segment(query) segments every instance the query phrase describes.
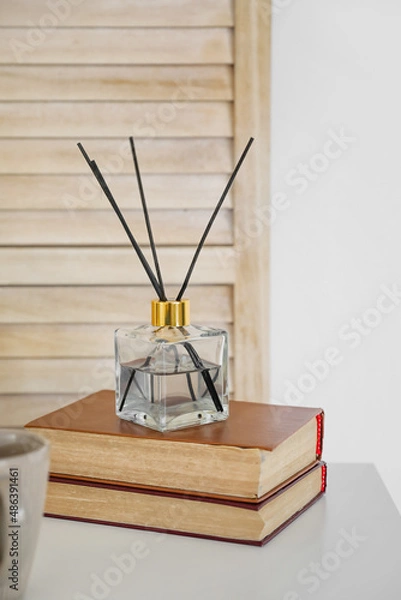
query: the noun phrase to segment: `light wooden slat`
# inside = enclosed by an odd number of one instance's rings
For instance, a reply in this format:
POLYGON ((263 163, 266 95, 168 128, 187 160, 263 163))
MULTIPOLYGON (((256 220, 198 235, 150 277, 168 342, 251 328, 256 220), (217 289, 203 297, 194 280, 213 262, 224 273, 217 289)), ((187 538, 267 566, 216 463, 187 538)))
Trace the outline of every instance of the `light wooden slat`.
POLYGON ((140 101, 161 100, 173 103, 210 100, 233 101, 233 71, 231 66, 223 65, 160 66, 148 65, 123 66, 119 65, 108 66, 62 65, 14 65, 0 67, 0 100, 84 101, 140 101))
POLYGON ((63 407, 79 399, 79 394, 52 394, 48 395, 40 394, 36 395, 32 394, 14 394, 12 395, 0 395, 0 427, 11 426, 17 427, 26 425, 30 421, 63 407))
POLYGON ((0 4, 0 22, 2 26, 20 26, 25 27, 31 20, 36 27, 63 26, 97 27, 101 26, 114 27, 118 26, 131 27, 142 27, 195 26, 199 27, 212 26, 233 26, 233 12, 231 0, 202 0, 201 8, 191 0, 169 0, 167 4, 165 0, 126 0, 122 1, 96 0, 96 2, 83 0, 49 0, 45 2, 34 2, 30 0, 12 0, 8 2, 4 1, 0 4))
MULTIPOLYGON (((98 325, 56 324, 41 324, 31 325, 0 325, 0 358, 76 358, 81 357, 85 358, 114 357, 114 332, 117 326, 110 324, 98 325)), ((229 334, 229 355, 232 356, 233 331, 229 323, 214 323, 211 312, 208 316, 208 325, 226 330, 229 334)), ((123 323, 118 323, 118 327, 130 327, 141 324, 139 322, 123 323)), ((145 322, 150 322, 148 317, 145 322)))
POLYGON ((269 230, 264 220, 255 218, 261 208, 269 205, 269 113, 270 47, 269 22, 260 18, 265 0, 254 0, 247 2, 235 0, 235 37, 235 149, 238 156, 249 137, 249 130, 257 132, 257 139, 236 182, 234 201, 236 246, 235 307, 236 338, 235 353, 237 364, 241 364, 241 370, 237 372, 235 387, 237 396, 250 401, 269 402, 269 230))
MULTIPOLYGON (((93 248, 89 249, 73 248, 64 249, 60 248, 2 248, 0 252, 0 285, 119 285, 150 284, 146 274, 133 249, 116 249, 93 248)), ((204 247, 190 282, 200 284, 234 284, 234 266, 231 260, 231 253, 229 247, 204 247)), ((183 247, 178 249, 173 247, 161 247, 158 254, 165 282, 172 285, 181 285, 195 251, 195 247, 183 247)), ((149 248, 145 253, 151 263, 149 248)))
POLYGON ((231 103, 223 102, 136 102, 132 103, 122 102, 69 102, 42 103, 34 102, 0 103, 0 137, 24 137, 28 138, 41 137, 51 138, 70 137, 109 137, 125 136, 129 131, 132 136, 147 135, 157 137, 195 137, 199 136, 218 137, 230 137, 232 133, 232 110, 231 103))
MULTIPOLYGON (((60 210, 79 211, 93 209, 103 209, 109 205, 101 189, 92 175, 0 175, 0 210, 60 210)), ((143 185, 150 210, 163 208, 208 209, 214 208, 228 180, 228 175, 212 174, 202 175, 180 174, 182 175, 171 174, 159 175, 146 174, 142 177, 143 185)), ((134 173, 130 175, 108 175, 107 180, 121 209, 139 209, 141 204, 134 173)), ((232 207, 231 194, 223 201, 226 208, 232 207)))
POLYGON ((0 358, 63 358, 72 357, 76 358, 83 357, 89 358, 100 357, 114 357, 114 332, 116 327, 110 324, 100 325, 71 325, 45 324, 41 323, 33 325, 0 325, 0 358))
POLYGON ((60 27, 55 31, 35 35, 30 28, 4 28, 0 37, 0 63, 5 64, 19 63, 36 64, 189 64, 229 64, 233 63, 232 31, 228 28, 117 28, 111 32, 108 28, 89 29, 85 28, 68 29, 60 27))
POLYGON ((80 358, 78 359, 0 359, 0 394, 7 394, 43 393, 50 394, 78 393, 82 396, 104 388, 115 389, 114 358, 80 358))
MULTIPOLYGON (((227 138, 203 138, 182 139, 173 138, 169 139, 141 139, 137 141, 137 149, 142 173, 227 173, 231 171, 232 163, 232 155, 231 140, 227 138)), ((89 169, 76 145, 76 139, 51 140, 45 139, 0 139, 0 173, 9 174, 88 174, 89 169)), ((132 158, 128 140, 114 139, 81 139, 80 140, 88 152, 96 161, 102 171, 117 173, 133 173, 132 158)))
MULTIPOLYGON (((111 286, 51 287, 0 287, 0 323, 21 323, 31 324, 40 323, 109 323, 117 326, 125 322, 129 323, 134 321, 147 322, 150 318, 150 302, 156 296, 150 284, 145 286, 111 286)), ((191 322, 208 323, 211 318, 216 322, 232 322, 233 317, 232 296, 232 287, 219 285, 207 286, 191 285, 187 295, 191 302, 191 322)), ((167 289, 168 295, 173 297, 172 290, 167 289)))
MULTIPOLYGON (((95 245, 112 246, 131 246, 127 236, 111 207, 107 210, 71 212, 67 210, 61 211, 0 211, 0 246, 20 245, 43 246, 50 245, 91 246, 95 245)), ((198 242, 210 217, 210 210, 194 210, 190 211, 176 210, 153 210, 150 215, 154 237, 158 245, 192 245, 198 242)), ((232 243, 232 211, 227 209, 221 210, 207 239, 207 245, 228 245, 232 243)), ((144 219, 142 211, 125 210, 124 215, 139 244, 144 245, 149 243, 144 219)))
MULTIPOLYGON (((59 395, 64 394, 78 394, 80 398, 102 389, 115 389, 115 371, 113 358, 80 358, 78 359, 0 359, 0 394, 34 394, 38 393, 59 395)), ((233 372, 233 360, 231 358, 228 371, 233 372)))

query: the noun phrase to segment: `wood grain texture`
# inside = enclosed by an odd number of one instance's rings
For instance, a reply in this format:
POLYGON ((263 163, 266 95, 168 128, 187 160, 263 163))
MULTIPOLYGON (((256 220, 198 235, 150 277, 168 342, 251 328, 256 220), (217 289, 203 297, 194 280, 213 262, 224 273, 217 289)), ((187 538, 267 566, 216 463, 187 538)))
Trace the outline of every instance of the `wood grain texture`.
POLYGON ((236 0, 235 5, 235 75, 235 150, 238 155, 252 132, 256 133, 257 139, 247 158, 246 168, 239 176, 236 183, 234 202, 235 222, 235 307, 236 337, 235 356, 242 369, 236 373, 235 389, 242 399, 251 401, 267 399, 269 395, 269 225, 266 219, 266 211, 269 207, 269 124, 270 36, 268 20, 260 18, 265 4, 264 0, 236 0))
POLYGON ((11 394, 13 395, 0 394, 0 427, 18 427, 23 426, 32 420, 65 406, 79 399, 79 394, 51 394, 47 395, 43 394, 11 394))
MULTIPOLYGON (((117 325, 111 324, 59 324, 55 323, 47 324, 40 323, 32 325, 0 325, 0 358, 81 358, 114 357, 114 333, 117 325)), ((229 333, 230 341, 233 342, 233 332, 230 323, 214 323, 211 311, 208 316, 208 325, 223 329, 229 333)), ((134 320, 134 313, 129 322, 120 322, 117 327, 132 327, 142 323, 134 320)), ((233 343, 229 343, 230 356, 232 356, 231 348, 233 343)))
POLYGON ((232 115, 231 104, 226 102, 97 102, 48 102, 44 103, 20 102, 0 102, 0 136, 7 137, 51 138, 74 137, 123 137, 129 134, 136 137, 153 132, 154 137, 183 137, 188 138, 206 135, 210 137, 232 137, 232 115))
POLYGON ((90 390, 95 391, 105 388, 114 390, 114 358, 108 358, 41 359, 0 359, 0 394, 21 394, 42 393, 55 394, 74 393, 84 396, 90 390))
MULTIPOLYGON (((0 246, 23 245, 38 246, 91 246, 95 245, 112 246, 132 246, 112 208, 107 210, 99 211, 72 212, 68 210, 60 211, 0 211, 0 246)), ((199 240, 210 217, 210 210, 153 210, 151 214, 153 234, 158 245, 192 245, 199 240)), ((221 211, 207 241, 207 245, 225 246, 232 243, 232 210, 225 209, 221 211)), ((146 246, 149 242, 142 211, 125 210, 124 215, 139 244, 146 246)))
POLYGON ((70 28, 60 27, 55 30, 47 31, 24 28, 4 28, 0 37, 0 64, 7 64, 102 64, 141 64, 233 64, 232 32, 230 28, 190 28, 186 27, 172 28, 112 28, 70 28))
POLYGON ((78 358, 97 357, 114 357, 114 336, 115 326, 111 324, 82 325, 70 324, 41 324, 31 325, 0 325, 0 358, 63 358, 74 357, 78 358))
POLYGON ((233 23, 233 8, 231 0, 202 0, 201 11, 198 5, 191 0, 169 0, 167 11, 165 0, 126 0, 122 1, 118 0, 98 0, 94 3, 83 0, 67 0, 63 2, 51 1, 46 3, 29 0, 12 0, 12 2, 3 2, 0 6, 0 21, 3 27, 26 26, 29 21, 38 26, 51 26, 51 20, 49 16, 53 15, 57 22, 52 26, 107 27, 177 27, 181 26, 202 27, 215 27, 224 26, 231 27, 233 23))
MULTIPOLYGON (((232 146, 230 138, 196 138, 186 139, 172 138, 154 139, 138 139, 136 144, 142 173, 229 173, 232 167, 232 146)), ((89 169, 76 145, 77 139, 4 139, 0 140, 0 174, 88 174, 89 169)), ((102 171, 116 174, 133 172, 131 151, 127 139, 87 139, 82 136, 80 140, 91 157, 95 158, 102 171)))
MULTIPOLYGON (((92 248, 88 249, 74 248, 60 248, 0 248, 0 285, 120 285, 150 285, 146 274, 133 249, 108 248, 92 248)), ((230 250, 223 247, 205 247, 201 255, 191 281, 195 284, 233 284, 235 271, 227 256, 230 250)), ((158 253, 159 259, 162 266, 165 282, 172 286, 180 286, 192 259, 196 247, 161 247, 158 253)), ((145 249, 148 259, 151 260, 149 250, 145 249)))
MULTIPOLYGON (((147 322, 150 317, 150 302, 156 296, 151 286, 76 286, 59 287, 55 286, 37 287, 0 287, 0 324, 44 324, 48 323, 103 324, 109 323, 116 327, 124 323, 131 323, 134 319, 140 322, 147 322)), ((233 322, 232 286, 212 285, 200 286, 194 285, 190 287, 191 314, 192 322, 207 323, 212 319, 216 322, 233 322)), ((170 296, 173 290, 168 290, 170 296)))
POLYGON ((251 134, 257 139, 237 182, 213 228, 189 286, 193 321, 233 324, 231 348, 238 354, 236 376, 241 396, 246 387, 253 397, 267 398, 267 293, 266 278, 267 236, 253 236, 251 249, 246 231, 255 232, 254 211, 267 203, 268 74, 269 25, 265 0, 205 0, 201 6, 194 0, 100 0, 96 3, 78 0, 16 0, 0 3, 0 409, 21 401, 30 411, 31 402, 84 395, 114 382, 112 361, 103 366, 102 358, 111 359, 110 335, 114 327, 149 319, 149 301, 155 295, 139 262, 76 145, 80 140, 105 174, 111 188, 150 259, 142 218, 138 219, 140 206, 128 136, 134 134, 147 198, 169 296, 175 296, 190 263, 198 238, 228 179, 236 159, 251 134))
POLYGON ((188 66, 152 65, 90 65, 0 65, 0 100, 40 101, 163 101, 171 103, 201 101, 233 101, 233 67, 228 65, 192 65, 188 66))
MULTIPOLYGON (((24 211, 29 210, 64 210, 73 211, 102 210, 109 206, 108 202, 92 174, 82 175, 6 175, 0 175, 0 210, 24 211)), ((208 174, 199 175, 170 173, 161 175, 153 174, 144 174, 142 179, 149 209, 213 209, 226 185, 228 178, 227 174, 208 174)), ((134 173, 123 175, 107 174, 107 181, 121 209, 140 209, 141 203, 134 173)), ((233 207, 230 193, 224 203, 225 208, 233 207)))

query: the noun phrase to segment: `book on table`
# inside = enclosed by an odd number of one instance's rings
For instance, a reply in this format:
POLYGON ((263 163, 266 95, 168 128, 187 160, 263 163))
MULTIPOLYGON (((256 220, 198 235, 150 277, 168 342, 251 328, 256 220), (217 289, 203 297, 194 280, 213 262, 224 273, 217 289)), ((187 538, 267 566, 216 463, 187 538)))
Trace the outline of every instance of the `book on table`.
POLYGON ((115 413, 115 396, 113 391, 103 390, 30 422, 25 426, 50 440, 51 446, 51 458, 50 469, 52 476, 89 482, 98 481, 121 485, 177 491, 205 496, 225 496, 257 501, 321 459, 324 413, 320 408, 295 407, 238 401, 230 401, 230 416, 226 421, 169 432, 161 433, 121 419, 115 413))
POLYGON ((252 500, 225 496, 208 496, 155 488, 147 489, 104 481, 71 479, 51 475, 49 483, 45 509, 46 516, 110 525, 150 530, 262 546, 276 535, 313 504, 324 493, 326 485, 326 464, 317 462, 261 498, 252 500))

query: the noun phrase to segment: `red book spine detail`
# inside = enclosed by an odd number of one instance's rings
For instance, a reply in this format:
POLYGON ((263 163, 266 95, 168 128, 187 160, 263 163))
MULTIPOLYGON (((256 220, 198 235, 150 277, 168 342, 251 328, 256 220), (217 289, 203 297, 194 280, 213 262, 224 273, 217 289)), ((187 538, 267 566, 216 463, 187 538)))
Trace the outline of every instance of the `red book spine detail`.
POLYGON ((324 493, 326 489, 327 481, 327 466, 328 465, 324 464, 322 466, 322 479, 321 492, 324 493))
POLYGON ((316 416, 317 426, 317 432, 316 453, 317 459, 321 459, 320 458, 322 454, 323 444, 323 422, 324 416, 323 412, 316 416))

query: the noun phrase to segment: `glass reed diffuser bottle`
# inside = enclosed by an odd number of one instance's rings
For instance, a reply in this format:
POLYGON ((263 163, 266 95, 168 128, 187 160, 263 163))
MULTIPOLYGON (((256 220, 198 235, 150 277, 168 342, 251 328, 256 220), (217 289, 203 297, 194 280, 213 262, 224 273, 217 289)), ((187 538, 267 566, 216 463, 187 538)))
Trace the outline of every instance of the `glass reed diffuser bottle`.
POLYGON ((118 329, 115 334, 116 378, 116 412, 120 417, 160 431, 171 430, 189 426, 205 424, 226 419, 228 415, 227 352, 227 333, 220 329, 190 325, 189 314, 189 299, 178 301, 162 301, 156 300, 152 302, 152 324, 128 329, 118 329))
POLYGON ((228 390, 228 345, 227 334, 224 330, 190 324, 189 300, 183 298, 186 289, 205 240, 253 140, 249 140, 222 194, 198 244, 184 281, 176 298, 172 301, 167 298, 158 259, 141 179, 134 141, 131 136, 130 143, 149 240, 155 267, 154 273, 132 233, 95 161, 91 160, 81 144, 77 144, 85 159, 120 221, 146 272, 159 299, 152 301, 151 323, 135 327, 118 329, 115 333, 116 403, 116 413, 119 417, 162 432, 190 426, 206 424, 226 419, 229 413, 228 390))

